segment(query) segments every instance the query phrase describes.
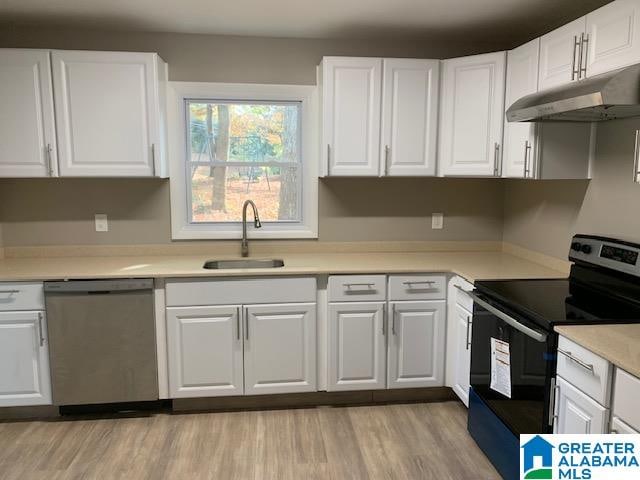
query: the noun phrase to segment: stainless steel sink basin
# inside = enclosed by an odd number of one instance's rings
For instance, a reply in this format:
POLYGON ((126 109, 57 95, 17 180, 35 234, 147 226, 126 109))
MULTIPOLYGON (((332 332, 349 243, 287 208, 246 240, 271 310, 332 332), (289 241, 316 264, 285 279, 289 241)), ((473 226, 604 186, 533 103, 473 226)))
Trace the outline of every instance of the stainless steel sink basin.
POLYGON ((243 269, 276 268, 284 267, 284 261, 281 259, 233 259, 229 260, 210 260, 204 263, 203 269, 243 269))

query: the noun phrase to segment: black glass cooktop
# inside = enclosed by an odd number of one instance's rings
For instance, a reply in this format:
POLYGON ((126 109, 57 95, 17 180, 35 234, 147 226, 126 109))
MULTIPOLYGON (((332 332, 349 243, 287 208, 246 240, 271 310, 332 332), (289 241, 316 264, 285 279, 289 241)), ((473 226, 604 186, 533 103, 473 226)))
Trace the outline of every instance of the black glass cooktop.
POLYGON ((640 296, 635 301, 628 296, 624 299, 612 292, 594 289, 569 279, 550 280, 546 279, 526 280, 480 281, 475 283, 477 291, 501 309, 506 308, 531 320, 548 329, 557 324, 618 323, 633 323, 640 322, 640 296))

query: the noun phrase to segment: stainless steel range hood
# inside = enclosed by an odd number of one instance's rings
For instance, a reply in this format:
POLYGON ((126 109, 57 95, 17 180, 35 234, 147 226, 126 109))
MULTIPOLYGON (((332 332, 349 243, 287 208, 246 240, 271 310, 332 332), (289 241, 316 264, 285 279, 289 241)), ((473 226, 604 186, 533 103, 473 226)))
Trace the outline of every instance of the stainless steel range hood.
POLYGON ((640 64, 631 66, 551 89, 526 96, 518 100, 507 109, 506 117, 509 122, 554 121, 589 122, 609 120, 636 116, 640 116, 640 64))

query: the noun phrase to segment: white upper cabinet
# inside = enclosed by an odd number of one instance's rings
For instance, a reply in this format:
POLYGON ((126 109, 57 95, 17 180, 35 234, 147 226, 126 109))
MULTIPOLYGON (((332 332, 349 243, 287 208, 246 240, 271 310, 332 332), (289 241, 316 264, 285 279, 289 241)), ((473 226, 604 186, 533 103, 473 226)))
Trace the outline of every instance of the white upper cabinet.
MULTIPOLYGON (((508 52, 507 57, 506 94, 505 108, 507 109, 520 98, 538 91, 538 80, 539 52, 540 40, 536 39, 508 52)), ((535 133, 536 124, 532 122, 509 122, 505 118, 503 163, 502 175, 506 177, 527 178, 532 176, 532 162, 535 157, 536 138, 535 133)))
POLYGON ((383 160, 380 174, 392 176, 434 176, 436 171, 437 122, 439 90, 439 76, 440 60, 400 59, 383 59, 382 138, 380 156, 383 160))
POLYGON ((380 125, 382 70, 382 58, 325 57, 321 65, 323 120, 321 149, 325 175, 346 176, 378 176, 380 167, 380 125))
POLYGON ((586 25, 585 16, 559 28, 541 37, 540 42, 539 90, 543 90, 577 80, 587 72, 580 72, 582 62, 580 57, 583 35, 586 25))
POLYGON ((446 176, 499 176, 502 136, 504 120, 504 99, 506 56, 505 51, 452 59, 443 61, 442 69, 439 164, 441 173, 446 176))
POLYGON ((616 0, 587 15, 586 20, 587 45, 586 52, 586 72, 588 76, 595 75, 640 62, 640 2, 636 0, 616 0))
POLYGON ((446 301, 436 301, 396 302, 391 303, 389 344, 388 351, 388 388, 425 387, 443 386, 444 382, 444 354, 446 310, 446 301))
POLYGON ((54 174, 56 162, 56 145, 53 102, 49 51, 43 50, 9 49, 0 49, 0 126, 0 177, 46 177, 54 174))
POLYGON ((164 104, 161 100, 165 74, 165 63, 154 53, 74 51, 52 51, 52 59, 60 175, 93 177, 100 176, 158 176, 164 149, 163 114, 164 104))
POLYGON ((305 304, 256 305, 245 307, 244 350, 245 394, 249 395, 262 394, 308 392, 316 391, 316 304, 305 304))

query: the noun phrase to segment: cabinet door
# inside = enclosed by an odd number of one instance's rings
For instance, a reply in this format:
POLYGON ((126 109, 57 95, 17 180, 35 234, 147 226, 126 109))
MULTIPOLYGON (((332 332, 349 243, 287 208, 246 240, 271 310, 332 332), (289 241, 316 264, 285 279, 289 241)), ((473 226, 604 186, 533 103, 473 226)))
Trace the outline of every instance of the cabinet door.
POLYGON ((383 158, 382 174, 393 176, 435 176, 436 165, 437 121, 439 89, 439 60, 393 59, 384 59, 383 77, 382 136, 380 158, 383 158))
POLYGON ((471 346, 472 322, 472 313, 459 305, 455 305, 455 317, 454 328, 450 334, 455 335, 455 342, 453 342, 455 350, 455 363, 452 367, 454 371, 454 379, 452 388, 465 405, 468 407, 469 399, 470 375, 471 346))
POLYGON ((303 304, 260 305, 245 307, 245 338, 244 342, 245 376, 245 394, 264 394, 306 392, 316 391, 316 303, 303 304))
POLYGON ((45 177, 50 175, 53 167, 57 161, 51 76, 49 52, 41 50, 0 49, 0 125, 0 177, 45 177))
POLYGON ((45 317, 43 312, 31 311, 21 312, 0 312, 0 407, 17 406, 44 405, 51 404, 51 392, 47 330, 45 317))
POLYGON ((325 57, 322 64, 323 100, 323 141, 321 147, 323 163, 328 166, 328 175, 337 176, 379 176, 380 158, 379 154, 382 69, 382 58, 325 57))
POLYGON ((504 120, 504 95, 506 56, 504 52, 493 53, 447 60, 443 61, 440 149, 439 159, 441 172, 445 175, 456 176, 499 176, 502 135, 504 120))
POLYGON ((241 306, 217 306, 213 307, 192 307, 166 308, 168 353, 169 391, 172 398, 243 395, 243 356, 242 327, 240 319, 241 306))
POLYGON ((586 20, 584 16, 541 37, 540 42, 539 90, 544 90, 579 79, 580 57, 580 41, 586 26, 586 20))
MULTIPOLYGON (((508 122, 505 118, 504 139, 503 166, 502 173, 504 177, 513 177, 518 178, 531 177, 533 173, 532 163, 536 153, 535 122, 508 122)), ((506 98, 505 106, 506 110, 519 99, 527 95, 537 92, 538 88, 539 46, 540 40, 536 39, 507 53, 506 98)))
POLYGON ((588 14, 586 18, 586 31, 588 35, 586 66, 588 77, 640 62, 640 3, 636 0, 617 0, 588 14))
POLYGON ((53 51, 52 55, 60 174, 64 176, 153 176, 155 149, 159 148, 157 68, 156 55, 148 53, 76 51, 53 51))
POLYGON ((385 302, 351 302, 349 303, 330 303, 329 308, 329 331, 328 352, 329 356, 328 391, 334 391, 382 389, 386 388, 386 330, 384 312, 385 302))
POLYGON ((608 410, 560 377, 557 377, 556 413, 557 417, 554 426, 554 433, 565 434, 602 434, 607 433, 608 414, 608 410))
POLYGON ((636 435, 640 433, 627 424, 619 418, 615 416, 613 416, 611 423, 610 433, 615 434, 632 434, 636 435))
POLYGON ((425 387, 442 386, 444 382, 444 354, 446 310, 446 301, 391 302, 388 306, 392 310, 389 317, 390 329, 388 355, 388 388, 425 387))

